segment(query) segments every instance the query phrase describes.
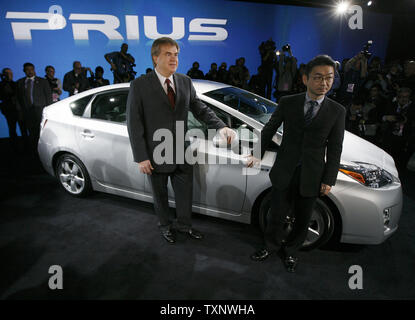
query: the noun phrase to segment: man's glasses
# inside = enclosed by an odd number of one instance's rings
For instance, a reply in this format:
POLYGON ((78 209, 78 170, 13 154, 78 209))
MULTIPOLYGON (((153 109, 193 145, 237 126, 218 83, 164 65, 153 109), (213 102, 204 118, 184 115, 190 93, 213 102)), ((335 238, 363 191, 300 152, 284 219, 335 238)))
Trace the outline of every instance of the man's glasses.
POLYGON ((318 82, 322 82, 323 80, 328 83, 333 82, 334 78, 333 76, 329 76, 325 77, 321 76, 314 76, 312 77, 313 81, 318 82))

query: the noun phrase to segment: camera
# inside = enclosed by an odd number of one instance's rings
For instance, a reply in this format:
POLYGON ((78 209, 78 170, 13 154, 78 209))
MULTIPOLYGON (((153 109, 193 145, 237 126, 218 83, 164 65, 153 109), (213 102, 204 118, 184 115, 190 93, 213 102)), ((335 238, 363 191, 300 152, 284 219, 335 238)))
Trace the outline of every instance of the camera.
POLYGON ((283 46, 282 49, 283 52, 289 52, 290 50, 290 46, 291 45, 287 44, 283 46))
POLYGON ((366 58, 367 59, 371 59, 369 58, 373 55, 369 51, 370 48, 373 43, 372 39, 371 41, 370 39, 363 47, 362 52, 361 50, 361 54, 363 54, 366 58))

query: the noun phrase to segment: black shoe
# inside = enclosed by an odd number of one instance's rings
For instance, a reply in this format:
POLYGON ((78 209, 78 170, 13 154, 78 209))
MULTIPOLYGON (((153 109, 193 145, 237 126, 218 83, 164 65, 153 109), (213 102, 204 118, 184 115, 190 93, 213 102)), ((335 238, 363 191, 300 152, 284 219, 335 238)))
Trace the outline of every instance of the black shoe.
POLYGON ((291 273, 294 273, 296 269, 298 262, 298 258, 297 258, 293 256, 286 256, 284 260, 284 264, 286 268, 287 271, 291 273))
POLYGON ((259 250, 254 253, 251 255, 251 259, 255 261, 262 261, 269 257, 271 254, 271 252, 264 248, 264 249, 259 250))
POLYGON ((203 238, 203 234, 195 229, 193 228, 191 228, 187 230, 179 230, 179 232, 187 234, 191 238, 199 240, 203 238))
POLYGON ((172 244, 176 242, 176 238, 174 234, 169 230, 165 230, 167 231, 162 231, 162 236, 168 243, 172 244))

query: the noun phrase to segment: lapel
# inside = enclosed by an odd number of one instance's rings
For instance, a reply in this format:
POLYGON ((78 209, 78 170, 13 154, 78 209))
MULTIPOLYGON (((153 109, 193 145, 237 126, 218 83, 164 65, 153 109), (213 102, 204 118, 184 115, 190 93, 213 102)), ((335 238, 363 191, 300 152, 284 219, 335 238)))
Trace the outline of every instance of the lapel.
MULTIPOLYGON (((170 111, 173 111, 169 101, 167 95, 164 90, 161 84, 157 75, 154 70, 149 74, 151 85, 151 86, 157 93, 162 99, 165 104, 166 104, 170 111)), ((176 86, 176 90, 177 92, 177 88, 176 86)))
POLYGON ((175 87, 175 104, 174 113, 178 109, 180 96, 180 91, 181 85, 179 80, 175 73, 173 76, 174 83, 175 87))

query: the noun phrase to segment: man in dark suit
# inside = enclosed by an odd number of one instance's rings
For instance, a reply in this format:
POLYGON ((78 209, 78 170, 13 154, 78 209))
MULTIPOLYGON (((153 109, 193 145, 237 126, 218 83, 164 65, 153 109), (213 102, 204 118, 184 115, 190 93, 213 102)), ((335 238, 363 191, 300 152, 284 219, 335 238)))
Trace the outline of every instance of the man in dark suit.
POLYGON ((63 84, 63 89, 69 93, 69 97, 80 92, 86 91, 86 90, 90 89, 90 85, 86 75, 88 69, 92 75, 92 72, 90 68, 83 68, 80 61, 73 61, 73 70, 66 73, 64 77, 63 84))
POLYGON ((202 239, 202 234, 194 229, 191 224, 193 177, 193 166, 177 159, 184 159, 184 139, 176 134, 176 125, 181 123, 184 127, 184 132, 187 131, 188 112, 191 111, 196 118, 209 126, 220 130, 221 135, 230 143, 235 133, 230 129, 216 116, 214 112, 198 99, 190 78, 185 75, 177 73, 179 46, 172 38, 163 37, 155 40, 151 49, 151 54, 154 67, 153 71, 134 80, 131 84, 127 102, 127 124, 134 160, 138 163, 141 172, 150 176, 152 186, 155 211, 159 219, 159 225, 163 238, 171 244, 177 239, 172 227, 173 220, 169 213, 167 184, 170 177, 175 196, 177 225, 175 228, 180 232, 187 233, 192 239, 202 239), (161 142, 154 140, 153 135, 161 129, 170 131, 175 142, 173 160, 168 163, 160 163, 156 156, 157 147, 161 142))
MULTIPOLYGON (((324 196, 330 192, 331 187, 335 184, 339 167, 344 134, 345 118, 345 110, 343 106, 324 96, 330 89, 334 79, 335 63, 328 55, 314 57, 307 65, 303 80, 308 92, 281 98, 279 105, 261 132, 261 148, 260 153, 256 150, 254 154, 264 155, 266 149, 280 125, 284 123, 284 130, 282 142, 278 150, 276 160, 270 172, 270 177, 272 185, 271 207, 264 236, 265 246, 250 257, 254 260, 259 261, 266 259, 269 255, 282 249, 284 264, 289 272, 294 272, 298 261, 295 254, 306 238, 314 203, 319 195, 324 196), (291 207, 296 216, 287 242, 284 228, 287 214, 291 207)), ((248 167, 252 166, 260 160, 252 157, 248 161, 248 167)))
POLYGON ((44 107, 52 104, 52 92, 49 84, 47 80, 36 76, 34 64, 28 62, 24 64, 23 70, 27 76, 20 79, 17 83, 17 93, 19 107, 23 115, 24 126, 27 130, 32 150, 36 155, 37 143, 39 138, 41 118, 44 107))

